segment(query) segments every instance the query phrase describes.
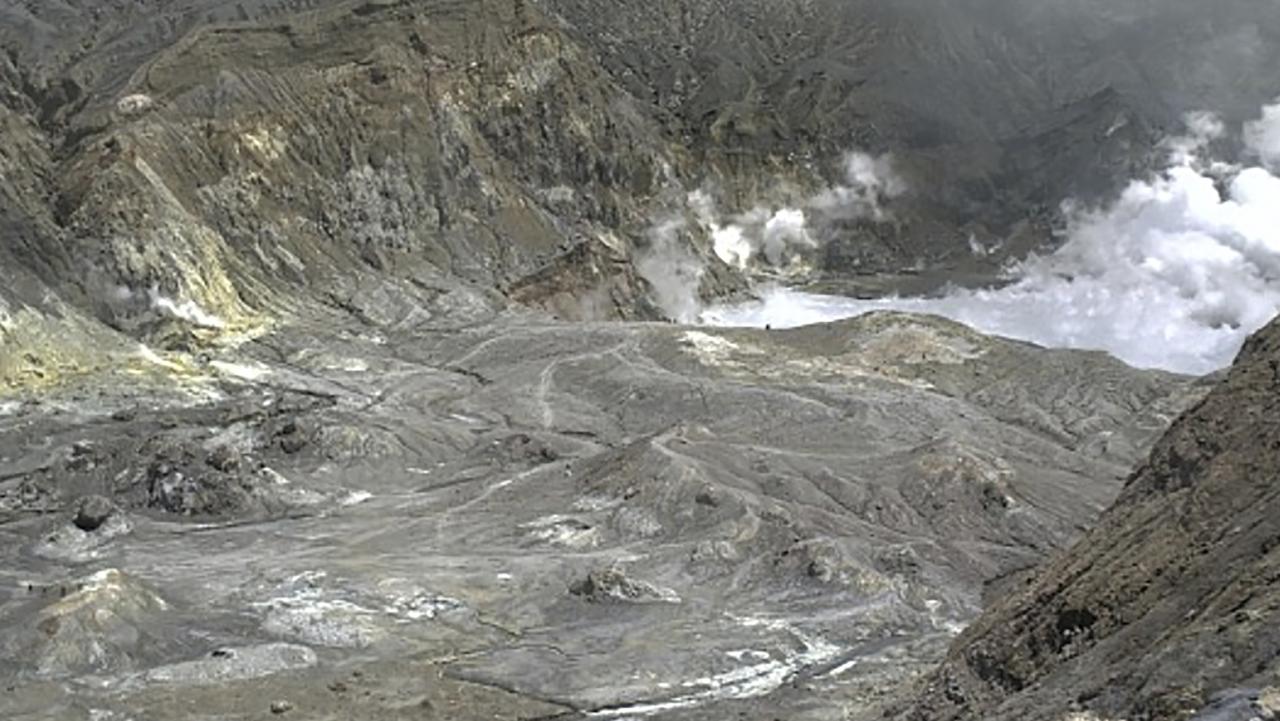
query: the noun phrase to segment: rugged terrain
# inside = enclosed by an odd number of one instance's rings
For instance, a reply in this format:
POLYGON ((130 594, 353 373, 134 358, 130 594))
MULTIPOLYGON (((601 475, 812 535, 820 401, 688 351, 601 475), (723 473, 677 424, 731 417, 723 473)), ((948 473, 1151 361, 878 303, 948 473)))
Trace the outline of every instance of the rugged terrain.
POLYGON ((568 21, 575 37, 599 52, 608 70, 637 98, 658 106, 667 122, 679 130, 706 167, 726 168, 725 204, 743 211, 764 199, 788 195, 783 178, 804 184, 806 172, 833 180, 833 160, 850 148, 892 153, 912 192, 896 203, 893 224, 846 223, 830 233, 823 266, 831 274, 898 272, 910 266, 946 268, 954 280, 974 262, 968 255, 970 237, 997 248, 996 263, 1042 244, 1064 198, 1096 203, 1147 167, 1154 144, 1168 132, 1180 132, 1185 112, 1213 109, 1232 125, 1256 116, 1257 107, 1280 93, 1272 68, 1279 59, 1280 9, 1243 0, 1207 5, 1190 0, 1055 1, 1019 0, 806 0, 798 3, 751 0, 668 0, 622 4, 603 13, 595 0, 542 0, 568 21))
POLYGON ((509 298, 552 308, 567 317, 656 317, 629 264, 631 243, 648 226, 650 207, 671 185, 679 150, 662 143, 651 123, 582 51, 537 15, 509 3, 292 3, 258 5, 161 3, 159 9, 130 3, 93 10, 39 3, 6 7, 4 197, 6 326, 26 362, 6 359, 5 376, 48 376, 87 365, 94 350, 58 331, 86 313, 133 337, 162 337, 164 345, 183 345, 188 330, 211 337, 258 333, 284 318, 333 312, 349 318, 394 315, 400 306, 427 308, 450 289, 468 287, 486 304, 502 306, 509 298), (155 328, 173 317, 185 328, 155 328))
MULTIPOLYGON (((837 211, 822 220, 810 276, 857 290, 991 277, 1006 259, 1049 245, 1061 200, 1099 198, 1146 165, 1163 131, 1187 111, 1211 105, 1235 121, 1274 96, 1274 56, 1277 7, 1230 3, 1232 14, 1181 1, 1053 4, 1025 0, 586 3, 573 0, 0 0, 0 710, 12 719, 314 718, 319 719, 628 717, 841 719, 874 709, 936 717, 1053 715, 1071 710, 1177 716, 1231 683, 1267 686, 1265 576, 1238 571, 1265 529, 1266 484, 1244 488, 1233 468, 1274 469, 1264 446, 1246 447, 1247 423, 1265 424, 1271 331, 1252 344, 1241 367, 1164 441, 1098 529, 1066 556, 1055 556, 1092 528, 1168 424, 1219 381, 1131 369, 1101 353, 1056 351, 984 336, 937 318, 886 314, 791 331, 710 329, 667 322, 663 285, 682 272, 696 299, 744 296, 764 267, 729 267, 711 249, 699 189, 726 215, 798 201, 842 181, 845 151, 887 154, 908 188, 881 218, 837 211), (1197 670, 1134 649, 1151 644, 1185 660, 1202 651, 1228 661, 1197 670), (1260 520, 1214 545, 1234 503, 1260 520), (918 706, 889 698, 919 680, 918 706), (955 636, 994 602, 937 671, 955 636), (1127 552, 1162 543, 1150 562, 1127 552), (1186 592, 1155 603, 1165 584, 1186 592), (1235 670, 1258 663, 1254 682, 1235 670)), ((1224 701, 1250 710, 1248 692, 1224 701)))
POLYGON ((1121 497, 1089 534, 999 602, 962 636, 942 669, 929 678, 923 697, 905 719, 1052 719, 1077 711, 1084 718, 1200 719, 1208 721, 1275 717, 1280 711, 1280 666, 1277 661, 1280 596, 1277 586, 1277 474, 1280 470, 1280 430, 1275 421, 1280 389, 1280 323, 1274 323, 1250 340, 1226 380, 1174 425, 1128 482, 1121 497))
POLYGON ((159 389, 140 395, 142 380, 99 379, 5 406, 2 604, 6 718, 75 717, 92 709, 138 719, 264 713, 277 695, 313 718, 407 718, 424 698, 442 719, 586 712, 627 715, 656 711, 711 713, 719 699, 757 698, 793 682, 839 687, 849 700, 816 705, 817 718, 835 718, 923 669, 981 605, 985 582, 1020 572, 1071 540, 1112 500, 1126 469, 1177 411, 1203 392, 1187 378, 1129 369, 1106 356, 993 340, 942 320, 883 314, 841 324, 782 332, 703 330, 664 324, 558 324, 527 317, 497 318, 471 328, 279 332, 190 368, 165 368, 159 389), (439 696, 462 698, 458 709, 440 706, 439 696))
MULTIPOLYGON (((0 293, 9 345, 24 348, 0 362, 0 377, 45 377, 94 364, 93 354, 112 340, 91 327, 95 318, 132 337, 172 336, 153 316, 178 316, 226 334, 253 333, 301 313, 379 314, 383 305, 429 306, 453 282, 472 286, 492 304, 533 304, 565 318, 654 318, 660 314, 634 263, 653 243, 652 229, 665 219, 689 214, 688 193, 708 189, 726 215, 793 200, 842 179, 844 151, 890 153, 910 192, 897 200, 888 223, 836 216, 817 229, 824 244, 814 273, 836 280, 923 270, 988 277, 1008 258, 1049 244, 1057 206, 1066 198, 1099 199, 1145 167, 1160 135, 1190 110, 1213 108, 1235 123, 1280 92, 1267 69, 1275 64, 1276 7, 1242 3, 1212 12, 1190 1, 1061 4, 999 0, 960 3, 706 0, 618 5, 609 12, 570 0, 360 2, 336 0, 29 2, 0 3, 1 231, 0 293), (996 251, 974 258, 971 238, 996 251)), ((741 291, 743 282, 708 250, 704 231, 692 223, 680 246, 704 263, 703 296, 741 291)))

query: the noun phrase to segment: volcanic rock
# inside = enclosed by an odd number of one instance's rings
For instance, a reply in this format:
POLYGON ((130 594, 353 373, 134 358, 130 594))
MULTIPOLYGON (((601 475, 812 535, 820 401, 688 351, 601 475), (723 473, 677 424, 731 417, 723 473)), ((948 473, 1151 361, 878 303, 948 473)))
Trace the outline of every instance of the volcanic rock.
POLYGON ((84 497, 78 502, 73 522, 77 528, 90 533, 100 528, 117 509, 114 503, 104 497, 95 495, 84 497))
POLYGON ((1262 715, 1253 699, 1278 680, 1280 586, 1276 574, 1280 515, 1275 489, 1280 460, 1280 427, 1273 420, 1280 411, 1280 322, 1275 322, 1250 339, 1225 380, 1202 402, 1178 419, 1127 483, 1121 496, 1092 531, 989 610, 958 640, 941 670, 930 676, 922 694, 900 717, 915 719, 1056 719, 1071 711, 1089 712, 1099 718, 1212 719, 1262 715))

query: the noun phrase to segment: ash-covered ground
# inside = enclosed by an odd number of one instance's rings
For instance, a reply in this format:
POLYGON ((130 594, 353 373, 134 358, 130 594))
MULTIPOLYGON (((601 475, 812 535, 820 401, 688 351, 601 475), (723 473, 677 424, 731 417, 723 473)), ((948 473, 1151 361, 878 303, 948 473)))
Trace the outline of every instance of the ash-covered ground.
POLYGON ((947 321, 879 313, 862 319, 789 331, 731 331, 658 324, 562 324, 527 316, 408 332, 313 328, 275 334, 183 369, 156 368, 149 394, 122 375, 8 402, 3 417, 3 667, 7 718, 201 718, 267 716, 273 701, 288 702, 305 718, 523 718, 584 713, 611 716, 707 714, 725 699, 751 699, 751 712, 830 719, 875 702, 927 667, 999 587, 1078 535, 1118 493, 1123 474, 1203 385, 1181 376, 1132 370, 1103 354, 1047 350, 982 336, 947 321))

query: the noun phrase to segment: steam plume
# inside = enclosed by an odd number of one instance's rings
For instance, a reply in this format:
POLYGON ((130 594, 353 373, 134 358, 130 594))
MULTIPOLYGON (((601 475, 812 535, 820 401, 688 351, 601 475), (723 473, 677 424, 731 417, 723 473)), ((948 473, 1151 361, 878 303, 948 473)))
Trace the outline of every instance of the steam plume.
POLYGON ((1241 130, 1252 165, 1238 165, 1211 159, 1207 147, 1227 131, 1222 122, 1207 114, 1189 116, 1187 136, 1170 141, 1168 166, 1156 177, 1131 183, 1111 207, 1074 213, 1066 243, 1050 257, 1032 257, 1013 269, 1013 284, 997 290, 959 290, 937 299, 901 298, 868 301, 810 296, 779 290, 768 293, 762 305, 709 311, 705 318, 712 323, 791 326, 888 308, 945 315, 987 332, 1030 340, 1048 346, 1104 349, 1134 365, 1202 374, 1228 364, 1246 337, 1280 312, 1280 106, 1277 102, 1241 130))

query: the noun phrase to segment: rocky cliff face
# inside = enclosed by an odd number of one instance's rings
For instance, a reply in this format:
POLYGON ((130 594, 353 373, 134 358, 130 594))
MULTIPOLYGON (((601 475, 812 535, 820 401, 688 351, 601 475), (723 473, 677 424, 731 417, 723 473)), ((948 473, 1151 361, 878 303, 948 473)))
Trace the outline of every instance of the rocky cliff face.
POLYGON ((592 0, 540 0, 567 20, 576 38, 598 50, 611 74, 637 98, 650 100, 709 167, 738 181, 726 183, 726 204, 740 209, 787 194, 775 186, 778 176, 803 184, 816 176, 830 182, 841 171, 835 160, 850 147, 892 153, 913 192, 895 204, 894 224, 848 223, 830 233, 825 268, 833 274, 892 272, 912 264, 956 270, 969 264, 968 239, 1003 245, 996 263, 1044 242, 1063 198, 1096 202, 1148 168, 1152 146, 1165 132, 1180 130, 1184 112, 1212 109, 1237 125, 1280 92, 1269 69, 1277 60, 1278 9, 1245 1, 1209 6, 1189 0, 1103 2, 1018 0, 761 2, 754 0, 661 0, 602 12, 592 0))
POLYGON ((130 336, 181 346, 184 336, 222 337, 255 333, 300 314, 334 312, 390 322, 456 291, 487 307, 502 307, 512 298, 572 317, 656 317, 630 260, 655 214, 684 197, 677 177, 689 161, 636 102, 601 71, 593 57, 532 8, 518 3, 420 3, 234 4, 88 7, 8 6, 4 28, 6 104, 4 271, 12 333, 51 337, 16 373, 52 375, 56 354, 72 364, 74 343, 53 340, 61 316, 87 314, 130 336))
POLYGON ((1088 535, 989 610, 958 641, 942 669, 931 677, 924 696, 903 719, 1056 719, 1061 718, 1198 719, 1271 718, 1280 712, 1280 669, 1277 665, 1280 592, 1277 582, 1277 471, 1280 467, 1280 429, 1275 422, 1280 392, 1280 323, 1274 323, 1249 341, 1226 380, 1203 401, 1179 419, 1129 480, 1122 496, 1088 535))
MULTIPOLYGON (((841 221, 823 228, 817 273, 832 277, 936 268, 982 273, 1047 241, 1056 205, 1065 197, 1095 197, 1142 168, 1159 130, 1188 108, 1211 107, 1239 115, 1275 93, 1267 73, 1223 75, 1221 68, 1270 62, 1273 7, 1237 8, 1229 28, 1183 1, 1158 10, 1134 2, 1104 9, 1081 3, 1051 9, 1013 0, 945 4, 692 2, 600 5, 563 0, 362 2, 169 0, 148 3, 0 3, 0 112, 5 130, 2 241, 6 332, 25 360, 6 359, 6 377, 31 379, 94 364, 97 351, 140 337, 177 348, 205 338, 255 333, 303 312, 403 318, 406 307, 427 308, 456 292, 481 305, 533 304, 568 318, 659 316, 636 266, 657 221, 689 213, 687 193, 710 187, 728 214, 799 198, 837 179, 846 149, 890 152, 912 190, 894 207, 891 222, 841 221), (1000 251, 979 259, 969 252, 971 238, 1005 240, 1000 251)), ((736 291, 743 282, 711 253, 701 232, 680 240, 708 268, 699 285, 705 296, 736 291)))

